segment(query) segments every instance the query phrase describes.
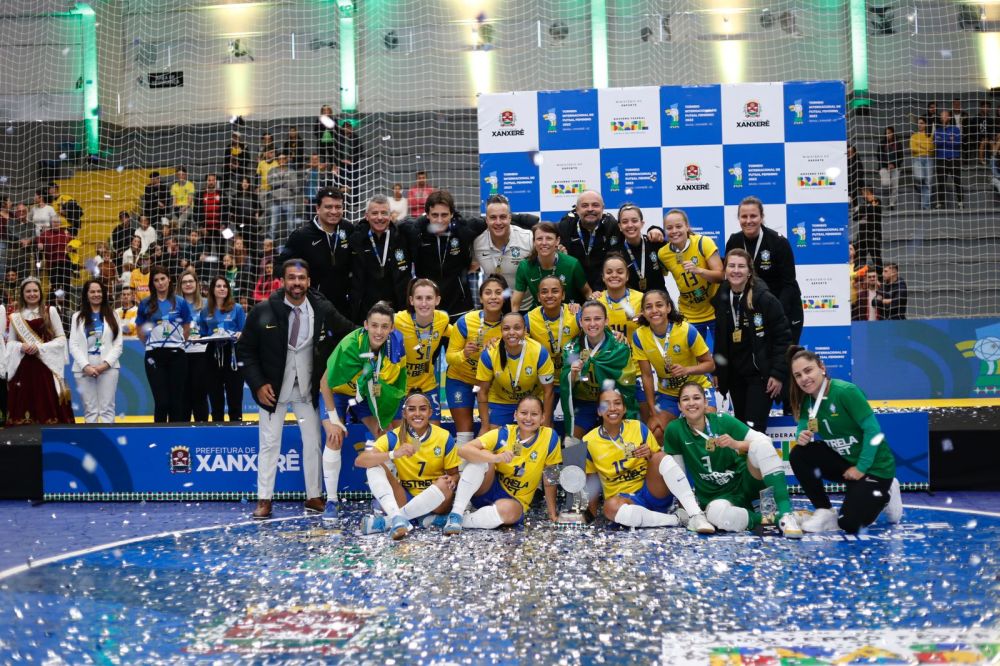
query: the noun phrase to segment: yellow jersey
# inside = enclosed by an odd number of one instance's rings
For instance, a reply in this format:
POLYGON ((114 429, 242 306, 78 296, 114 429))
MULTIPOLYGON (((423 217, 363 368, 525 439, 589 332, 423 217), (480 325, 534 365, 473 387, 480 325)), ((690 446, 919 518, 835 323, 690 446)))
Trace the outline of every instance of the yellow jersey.
POLYGON ((130 285, 132 288, 137 303, 151 295, 150 286, 150 272, 143 273, 140 269, 136 268, 131 271, 130 278, 130 285))
POLYGON ((648 361, 657 378, 657 392, 674 397, 678 397, 681 386, 689 380, 697 382, 705 388, 711 388, 712 384, 706 375, 693 375, 676 378, 670 376, 666 366, 665 357, 673 364, 692 366, 698 363, 698 357, 709 352, 708 346, 695 328, 685 321, 678 324, 668 324, 668 330, 664 337, 657 336, 648 326, 640 326, 631 338, 632 354, 636 362, 648 361))
POLYGON ((193 202, 192 200, 195 194, 195 186, 193 182, 189 180, 182 181, 175 181, 170 188, 170 193, 172 197, 174 206, 182 207, 183 206, 190 206, 193 202))
POLYGON ((568 305, 563 305, 560 316, 550 321, 544 313, 541 306, 532 309, 525 316, 526 335, 540 343, 545 350, 549 353, 553 363, 554 378, 553 385, 559 386, 563 357, 563 347, 579 334, 580 329, 576 315, 571 312, 568 305))
POLYGON ((435 309, 431 324, 425 327, 416 324, 413 313, 406 311, 396 312, 394 319, 394 328, 402 334, 406 352, 407 374, 407 387, 409 391, 425 392, 433 390, 437 387, 437 381, 434 364, 434 359, 441 345, 443 339, 448 337, 450 327, 448 313, 435 309))
MULTIPOLYGON (((399 331, 393 330, 388 338, 374 358, 368 360, 373 366, 379 364, 379 376, 386 384, 394 384, 406 368, 406 356, 401 353, 395 362, 389 353, 391 348, 402 349, 403 339, 399 331)), ((352 396, 357 395, 357 380, 364 374, 364 370, 360 371, 348 382, 332 388, 333 393, 352 396)), ((361 353, 370 352, 370 349, 363 349, 361 353)))
POLYGON ((508 449, 516 454, 510 463, 496 463, 495 468, 496 476, 504 490, 520 503, 526 513, 536 490, 542 481, 544 468, 562 463, 562 452, 558 435, 550 428, 542 426, 530 441, 518 444, 516 425, 508 425, 491 431, 478 438, 484 449, 494 454, 508 449))
POLYGON ((475 384, 479 358, 479 353, 468 359, 465 358, 463 351, 468 340, 476 341, 482 350, 491 341, 500 337, 500 321, 490 323, 485 321, 485 313, 481 310, 475 310, 462 315, 452 326, 446 356, 448 370, 446 374, 447 378, 462 381, 469 384, 475 384))
MULTIPOLYGON (((438 478, 451 469, 458 469, 460 462, 453 436, 446 430, 432 424, 423 438, 419 440, 408 433, 407 441, 417 449, 412 456, 397 457, 392 462, 401 485, 414 497, 427 488, 438 478)), ((388 432, 377 439, 374 445, 375 450, 386 453, 393 451, 400 443, 403 425, 388 432)))
POLYGON ((553 383, 554 366, 551 357, 541 344, 531 338, 526 338, 521 353, 516 357, 508 355, 505 363, 502 368, 500 354, 502 342, 482 352, 477 369, 476 381, 491 381, 488 399, 490 403, 507 404, 515 404, 523 397, 530 394, 541 398, 543 394, 542 385, 553 383))
POLYGON ((602 426, 592 430, 584 436, 583 440, 587 448, 586 473, 597 473, 600 479, 605 499, 621 494, 630 494, 638 492, 643 486, 649 462, 643 458, 633 457, 632 452, 645 444, 653 452, 659 451, 660 447, 646 425, 637 420, 624 420, 619 438, 611 439, 602 426))
MULTIPOLYGON (((606 307, 608 314, 608 327, 624 336, 624 341, 629 341, 639 325, 635 319, 642 311, 643 292, 636 290, 626 289, 625 295, 619 301, 610 297, 607 291, 603 292, 598 301, 606 307)), ((638 374, 638 368, 634 357, 622 371, 622 383, 633 385, 638 374)))
POLYGON ((683 262, 690 261, 699 266, 707 268, 709 258, 719 253, 717 246, 711 238, 697 234, 691 234, 681 252, 676 252, 668 242, 658 252, 658 257, 665 270, 669 271, 676 281, 680 295, 678 308, 687 320, 697 324, 715 319, 715 312, 711 301, 720 286, 684 269, 683 262))

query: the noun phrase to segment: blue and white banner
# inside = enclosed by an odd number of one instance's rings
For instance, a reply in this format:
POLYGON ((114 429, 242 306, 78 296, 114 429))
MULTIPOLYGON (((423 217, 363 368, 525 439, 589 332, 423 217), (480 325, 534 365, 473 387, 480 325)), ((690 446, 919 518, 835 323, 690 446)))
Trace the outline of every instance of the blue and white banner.
POLYGON ((695 230, 713 238, 722 250, 729 235, 738 231, 737 204, 748 195, 758 196, 765 204, 765 224, 791 240, 806 312, 802 343, 830 354, 838 378, 851 378, 849 280, 846 268, 849 220, 846 163, 846 96, 843 82, 825 81, 623 88, 592 90, 522 92, 481 95, 478 110, 482 204, 491 192, 508 195, 516 212, 536 213, 544 220, 559 221, 584 190, 600 190, 609 211, 628 201, 641 207, 648 225, 659 224, 669 208, 684 208, 695 230))

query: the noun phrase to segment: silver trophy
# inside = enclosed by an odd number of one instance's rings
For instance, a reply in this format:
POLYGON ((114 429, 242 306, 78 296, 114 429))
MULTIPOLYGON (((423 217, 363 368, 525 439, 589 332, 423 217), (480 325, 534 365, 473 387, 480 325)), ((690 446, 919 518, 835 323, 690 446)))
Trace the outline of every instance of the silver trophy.
POLYGON ((759 496, 759 511, 761 515, 763 525, 771 525, 775 524, 777 512, 777 506, 773 488, 768 487, 760 491, 759 496))
POLYGON ((557 518, 560 525, 583 525, 585 521, 583 512, 588 504, 585 490, 586 484, 586 475, 584 469, 575 465, 568 465, 563 467, 559 477, 559 483, 566 493, 567 497, 566 505, 557 518))

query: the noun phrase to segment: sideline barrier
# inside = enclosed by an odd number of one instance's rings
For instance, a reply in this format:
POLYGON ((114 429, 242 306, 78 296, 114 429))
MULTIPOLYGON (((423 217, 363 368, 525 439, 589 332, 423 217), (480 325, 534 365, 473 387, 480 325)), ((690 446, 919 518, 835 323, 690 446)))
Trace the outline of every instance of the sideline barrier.
MULTIPOLYGON (((142 425, 109 427, 87 426, 42 427, 43 492, 45 500, 238 500, 255 498, 258 430, 255 425, 146 426, 142 425)), ((879 419, 897 459, 898 477, 905 490, 927 489, 929 482, 928 449, 928 417, 926 413, 880 414, 879 419)), ((288 423, 285 432, 275 489, 275 499, 305 498, 299 427, 288 423)), ((356 451, 364 448, 367 432, 362 425, 351 425, 345 442, 339 490, 347 496, 368 493, 364 471, 354 467, 356 451)), ((786 461, 795 428, 791 418, 773 419, 768 432, 786 461)), ((444 426, 453 432, 451 423, 444 426)))

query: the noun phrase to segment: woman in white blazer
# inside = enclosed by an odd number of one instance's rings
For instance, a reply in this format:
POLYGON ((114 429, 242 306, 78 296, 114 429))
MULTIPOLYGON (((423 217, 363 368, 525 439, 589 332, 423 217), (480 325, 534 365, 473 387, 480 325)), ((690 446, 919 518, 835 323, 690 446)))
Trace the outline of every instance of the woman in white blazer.
POLYGON ((113 423, 115 419, 115 401, 123 343, 122 325, 115 314, 103 284, 95 279, 90 279, 83 285, 80 310, 72 316, 69 344, 75 378, 84 406, 84 418, 87 423, 113 423))

